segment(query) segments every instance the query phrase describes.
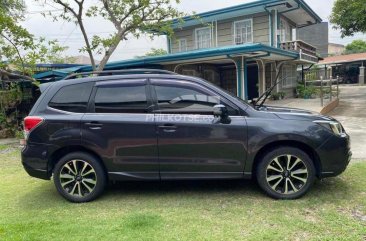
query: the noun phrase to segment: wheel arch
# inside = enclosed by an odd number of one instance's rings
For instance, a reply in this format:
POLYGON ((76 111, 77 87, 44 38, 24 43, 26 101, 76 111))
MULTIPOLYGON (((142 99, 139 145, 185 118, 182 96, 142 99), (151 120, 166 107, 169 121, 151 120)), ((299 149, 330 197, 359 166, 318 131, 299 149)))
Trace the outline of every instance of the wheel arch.
POLYGON ((70 153, 75 152, 82 152, 87 153, 95 157, 99 162, 102 166, 106 174, 108 173, 106 167, 103 162, 101 156, 100 156, 95 152, 83 146, 79 145, 70 145, 72 146, 68 146, 62 147, 53 152, 49 158, 48 167, 49 173, 51 177, 54 168, 57 162, 64 156, 70 153))
POLYGON ((307 154, 308 154, 311 159, 312 160, 316 170, 316 175, 319 177, 321 173, 322 168, 319 156, 318 155, 313 148, 308 145, 307 144, 300 141, 286 140, 282 140, 284 141, 277 141, 269 143, 265 145, 260 149, 257 152, 254 157, 252 167, 251 166, 252 175, 254 178, 256 171, 256 169, 263 156, 270 151, 283 146, 297 148, 303 151, 307 154))

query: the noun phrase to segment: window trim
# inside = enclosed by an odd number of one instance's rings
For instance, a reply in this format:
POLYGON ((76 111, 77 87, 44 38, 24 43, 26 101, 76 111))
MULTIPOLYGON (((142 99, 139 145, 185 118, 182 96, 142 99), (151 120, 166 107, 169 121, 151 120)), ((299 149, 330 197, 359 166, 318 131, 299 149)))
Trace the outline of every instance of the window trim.
MULTIPOLYGON (((231 116, 243 116, 243 112, 241 108, 225 97, 213 90, 205 86, 198 83, 190 82, 186 80, 182 79, 176 79, 176 82, 172 82, 172 79, 157 78, 153 78, 149 80, 149 83, 151 91, 151 95, 153 100, 154 110, 155 113, 164 114, 166 114, 159 109, 157 93, 156 92, 155 86, 163 86, 174 87, 178 88, 179 87, 188 88, 194 90, 198 90, 202 92, 208 92, 214 96, 219 96, 222 102, 227 106, 228 106, 237 111, 237 114, 231 116)), ((200 115, 199 113, 195 114, 179 113, 173 113, 175 114, 196 115, 200 115)))
POLYGON ((201 28, 196 28, 195 31, 195 48, 198 49, 208 49, 206 48, 198 48, 198 36, 197 32, 201 30, 205 30, 208 29, 210 33, 210 39, 209 43, 211 43, 208 45, 211 45, 207 48, 211 48, 212 46, 212 27, 203 27, 201 28))
POLYGON ((139 115, 144 115, 148 114, 152 112, 154 108, 153 99, 151 95, 151 90, 150 86, 149 81, 148 79, 140 78, 138 79, 130 79, 120 80, 100 81, 96 82, 92 90, 92 92, 90 96, 86 114, 90 114, 111 115, 132 115, 130 114, 139 115), (128 85, 141 86, 145 86, 146 99, 147 103, 147 112, 145 113, 99 113, 95 112, 95 99, 98 88, 103 88, 102 86, 106 87, 115 86, 130 86, 128 85))
POLYGON ((188 47, 187 42, 188 44, 187 38, 182 38, 178 39, 178 51, 180 52, 184 52, 188 51, 188 47), (185 49, 182 49, 182 42, 180 41, 185 41, 185 49))
POLYGON ((93 91, 95 86, 95 82, 80 82, 78 83, 74 83, 67 85, 60 86, 50 97, 45 103, 46 103, 46 109, 50 109, 54 111, 57 111, 62 113, 75 114, 84 114, 88 112, 89 107, 89 103, 93 94, 93 91), (63 110, 50 106, 50 104, 54 97, 63 89, 67 87, 78 85, 82 85, 80 84, 88 84, 92 85, 91 88, 88 99, 86 102, 85 110, 82 112, 76 112, 63 110))
POLYGON ((234 33, 233 40, 234 45, 240 45, 248 43, 253 43, 254 39, 254 29, 253 18, 249 18, 245 19, 236 21, 233 22, 234 33), (236 43, 236 35, 237 33, 236 24, 244 22, 247 22, 245 21, 250 21, 251 27, 251 41, 244 43, 239 43, 241 44, 236 43))

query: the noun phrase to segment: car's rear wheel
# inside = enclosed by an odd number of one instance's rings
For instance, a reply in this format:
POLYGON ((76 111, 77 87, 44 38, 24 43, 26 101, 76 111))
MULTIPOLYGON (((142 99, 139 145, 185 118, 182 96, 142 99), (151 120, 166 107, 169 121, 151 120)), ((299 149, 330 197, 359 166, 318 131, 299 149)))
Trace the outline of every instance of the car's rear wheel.
POLYGON ((270 196, 276 199, 296 199, 306 194, 314 182, 315 178, 315 168, 310 156, 300 149, 291 147, 280 147, 266 153, 261 161, 258 165, 256 174, 257 180, 261 188, 270 196))
POLYGON ((54 169, 54 183, 59 193, 66 199, 72 202, 80 203, 92 201, 103 193, 106 183, 106 175, 98 159, 88 153, 80 152, 73 153, 70 153, 59 160, 54 169))

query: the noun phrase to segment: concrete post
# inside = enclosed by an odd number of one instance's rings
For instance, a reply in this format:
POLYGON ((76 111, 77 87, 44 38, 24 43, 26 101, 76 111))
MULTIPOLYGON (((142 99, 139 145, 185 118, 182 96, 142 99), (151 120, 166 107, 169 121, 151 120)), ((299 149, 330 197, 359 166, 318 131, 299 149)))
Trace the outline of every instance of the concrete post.
POLYGON ((333 76, 330 76, 330 82, 329 80, 330 90, 330 100, 331 102, 333 97, 332 94, 332 80, 333 76))
POLYGON ((359 81, 359 85, 364 85, 366 84, 365 71, 365 67, 363 66, 361 66, 360 69, 359 81))
POLYGON ((237 70, 237 96, 245 100, 247 99, 247 88, 246 90, 247 84, 247 72, 245 59, 242 55, 242 57, 235 57, 231 59, 235 61, 235 62, 237 70))
POLYGON ((326 77, 325 78, 326 80, 328 76, 330 79, 332 75, 333 76, 332 70, 333 70, 331 66, 328 67, 328 72, 326 77))

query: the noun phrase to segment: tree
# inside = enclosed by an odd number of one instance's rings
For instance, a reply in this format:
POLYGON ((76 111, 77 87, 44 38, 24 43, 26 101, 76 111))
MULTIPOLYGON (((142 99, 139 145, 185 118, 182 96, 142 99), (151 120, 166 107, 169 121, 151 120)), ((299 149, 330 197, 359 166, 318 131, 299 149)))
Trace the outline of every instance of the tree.
POLYGON ((346 45, 346 48, 345 53, 347 54, 358 53, 362 53, 366 52, 366 41, 360 40, 355 40, 350 43, 351 44, 346 45))
POLYGON ((142 56, 136 56, 136 58, 142 58, 146 57, 159 56, 166 55, 169 53, 165 50, 163 49, 159 49, 153 48, 151 50, 144 55, 142 56))
POLYGON ((361 33, 366 33, 366 5, 365 0, 336 0, 336 1, 333 7, 332 14, 330 18, 330 22, 335 25, 334 29, 338 29, 341 31, 342 37, 348 36, 352 36, 356 33, 360 32, 361 33))
POLYGON ((0 73, 30 80, 35 80, 28 76, 33 74, 36 64, 41 62, 46 63, 58 62, 63 58, 62 54, 67 48, 59 45, 59 43, 54 40, 48 41, 44 38, 34 39, 36 38, 18 23, 24 20, 24 14, 25 8, 24 1, 20 0, 2 0, 0 3, 0 73), (16 70, 21 70, 22 74, 16 74, 9 70, 9 66, 16 70))
POLYGON ((19 21, 23 20, 23 16, 25 8, 23 1, 19 0, 3 0, 0 4, 0 59, 8 59, 9 56, 16 55, 20 60, 23 72, 25 75, 25 64, 20 53, 20 48, 27 50, 33 47, 33 36, 25 29, 18 24, 19 21))
POLYGON ((157 56, 166 55, 169 53, 166 50, 162 49, 160 49, 152 48, 151 51, 148 52, 144 55, 147 56, 157 56))
POLYGON ((84 0, 38 0, 36 1, 44 2, 55 7, 63 7, 62 13, 50 12, 48 15, 52 16, 55 21, 61 19, 71 22, 75 22, 79 27, 82 33, 85 44, 81 51, 87 52, 90 58, 93 69, 99 71, 103 70, 108 61, 122 40, 123 41, 131 37, 139 37, 143 34, 147 34, 152 38, 159 33, 164 33, 170 36, 174 33, 171 27, 171 19, 175 18, 179 18, 184 15, 176 9, 172 4, 181 2, 178 0, 96 0, 94 5, 87 6, 84 0), (115 31, 109 37, 105 38, 95 35, 90 39, 88 33, 85 27, 84 21, 86 17, 98 17, 102 17, 113 24, 115 31), (100 54, 103 56, 101 61, 98 66, 95 63, 94 54, 100 54))

